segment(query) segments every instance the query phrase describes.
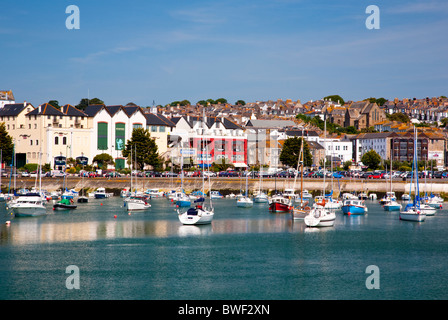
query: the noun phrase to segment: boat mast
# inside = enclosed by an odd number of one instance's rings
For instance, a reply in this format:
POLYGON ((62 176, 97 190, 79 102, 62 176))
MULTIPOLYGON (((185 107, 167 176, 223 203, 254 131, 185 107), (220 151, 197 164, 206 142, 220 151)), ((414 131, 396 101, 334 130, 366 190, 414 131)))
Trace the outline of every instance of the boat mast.
POLYGON ((326 117, 324 120, 324 164, 323 162, 324 166, 323 185, 323 195, 322 193, 323 199, 325 199, 325 186, 326 168, 326 155, 327 151, 326 146, 326 117))
POLYGON ((304 157, 303 150, 304 150, 303 146, 304 144, 303 131, 303 127, 302 129, 302 133, 301 148, 301 152, 300 150, 301 156, 301 195, 300 193, 301 200, 300 205, 302 209, 303 206, 303 175, 304 157))

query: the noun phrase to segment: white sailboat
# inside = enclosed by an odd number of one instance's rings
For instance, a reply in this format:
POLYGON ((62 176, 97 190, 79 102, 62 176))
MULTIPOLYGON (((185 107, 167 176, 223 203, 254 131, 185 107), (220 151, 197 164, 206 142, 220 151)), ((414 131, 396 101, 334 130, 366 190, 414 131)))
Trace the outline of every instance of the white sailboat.
MULTIPOLYGON (((308 227, 332 227, 336 218, 335 212, 326 208, 325 191, 325 173, 324 175, 324 180, 322 192, 322 196, 324 197, 321 202, 316 202, 313 207, 308 214, 304 219, 305 223, 308 227)), ((327 131, 327 122, 328 121, 324 120, 324 147, 325 151, 324 164, 324 169, 327 159, 326 151, 327 152, 325 140, 327 131)))
POLYGON ((253 201, 256 203, 266 203, 268 202, 268 198, 267 194, 263 192, 261 188, 262 184, 262 178, 263 174, 262 173, 262 169, 260 165, 259 178, 260 178, 259 185, 259 189, 257 195, 255 195, 253 201))
POLYGON ((392 183, 392 152, 394 151, 391 151, 391 155, 390 174, 390 191, 388 195, 389 197, 389 201, 384 204, 383 207, 385 211, 397 211, 401 210, 401 204, 397 202, 395 194, 395 192, 393 192, 392 183))
MULTIPOLYGON (((132 193, 133 183, 132 174, 131 176, 131 188, 130 186, 131 191, 130 195, 124 199, 124 206, 127 210, 128 212, 137 211, 141 211, 149 209, 152 206, 146 201, 146 197, 138 195, 136 189, 132 193)), ((131 161, 131 171, 132 173, 133 165, 133 161, 131 161)), ((132 149, 131 152, 131 159, 133 159, 132 156, 132 149)), ((135 180, 137 180, 137 175, 135 175, 135 180)))
MULTIPOLYGON (((300 164, 301 170, 301 181, 300 204, 298 207, 294 207, 292 211, 293 217, 293 219, 304 219, 311 209, 308 205, 308 201, 304 201, 303 179, 303 171, 304 161, 303 146, 304 142, 303 135, 303 131, 302 129, 302 134, 301 149, 299 154, 298 165, 300 164)), ((297 169, 295 179, 296 179, 298 171, 297 169)), ((295 187, 295 180, 294 182, 294 189, 295 187)), ((298 198, 296 198, 296 202, 298 198)))
MULTIPOLYGON (((193 201, 198 204, 184 212, 177 210, 179 219, 182 224, 187 225, 198 225, 211 224, 214 216, 214 211, 211 193, 209 199, 209 209, 205 205, 205 199, 201 198, 193 201)), ((205 195, 204 188, 205 183, 204 179, 204 175, 203 174, 202 185, 202 191, 205 195)), ((209 190, 211 190, 210 178, 206 180, 208 180, 209 190)), ((205 119, 205 113, 202 118, 205 119)), ((206 154, 208 149, 206 146, 206 154)), ((205 125, 204 120, 202 125, 205 125)), ((201 158, 204 159, 204 157, 201 158)))
MULTIPOLYGON (((415 178, 414 183, 414 199, 413 203, 408 203, 404 210, 405 211, 400 211, 399 220, 421 222, 426 220, 426 214, 421 210, 420 205, 420 200, 418 180, 417 151, 417 133, 414 125, 414 147, 413 166, 412 171, 413 169, 413 174, 415 178)), ((412 178, 411 176, 410 190, 409 195, 412 191, 412 178)))
MULTIPOLYGON (((321 202, 318 202, 314 204, 313 208, 310 210, 308 215, 304 219, 305 224, 309 227, 328 227, 333 226, 336 218, 335 212, 326 208, 326 200, 324 197, 321 202)), ((324 143, 325 154, 324 161, 324 167, 325 169, 326 157, 326 145, 325 141, 326 135, 326 120, 324 120, 324 136, 325 134, 324 143)), ((325 196, 325 175, 324 173, 323 182, 323 188, 322 195, 325 196)))
POLYGON ((17 197, 9 206, 13 211, 16 217, 26 217, 39 216, 46 215, 46 205, 45 207, 46 200, 41 195, 41 152, 39 152, 39 164, 38 168, 39 184, 39 192, 37 193, 28 194, 17 197))
POLYGON ((253 203, 252 199, 248 196, 248 182, 249 170, 246 174, 246 185, 245 196, 237 200, 237 206, 240 207, 244 207, 246 208, 253 207, 253 203))

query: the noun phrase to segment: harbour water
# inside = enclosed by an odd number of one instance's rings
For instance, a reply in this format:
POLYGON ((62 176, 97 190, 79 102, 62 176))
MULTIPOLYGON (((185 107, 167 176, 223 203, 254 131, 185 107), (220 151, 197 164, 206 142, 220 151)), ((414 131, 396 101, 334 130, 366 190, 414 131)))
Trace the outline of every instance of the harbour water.
POLYGON ((293 220, 289 214, 270 214, 266 204, 256 204, 251 208, 238 208, 232 199, 214 200, 215 217, 211 225, 195 226, 183 226, 179 221, 173 205, 166 199, 153 199, 149 211, 129 214, 123 209, 123 198, 113 197, 108 199, 92 199, 71 212, 54 212, 49 205, 49 215, 32 218, 14 218, 5 210, 4 203, 0 203, 0 299, 86 299, 90 300, 117 299, 183 300, 222 299, 242 300, 349 299, 448 299, 448 293, 448 211, 442 209, 422 223, 399 221, 398 212, 385 212, 377 201, 366 201, 369 209, 367 215, 347 216, 338 211, 334 227, 316 229, 306 227, 303 220, 293 220), (68 266, 79 267, 79 289, 67 289, 66 282, 71 273, 65 273, 68 266), (365 271, 372 265, 378 268, 376 283, 379 289, 368 289, 370 272, 365 271))

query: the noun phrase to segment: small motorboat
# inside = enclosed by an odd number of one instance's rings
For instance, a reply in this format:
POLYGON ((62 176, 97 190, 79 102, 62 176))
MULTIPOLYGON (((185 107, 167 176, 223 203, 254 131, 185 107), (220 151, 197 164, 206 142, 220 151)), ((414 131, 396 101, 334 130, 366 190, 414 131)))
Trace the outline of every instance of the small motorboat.
POLYGON ((73 199, 71 199, 65 198, 61 200, 53 205, 53 210, 67 210, 76 209, 77 207, 78 206, 73 203, 73 199))

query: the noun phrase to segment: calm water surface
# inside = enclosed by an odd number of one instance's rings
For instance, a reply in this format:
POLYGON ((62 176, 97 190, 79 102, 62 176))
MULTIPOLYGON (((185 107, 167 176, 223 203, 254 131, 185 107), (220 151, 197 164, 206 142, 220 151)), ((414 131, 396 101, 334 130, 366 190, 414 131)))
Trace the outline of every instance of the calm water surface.
POLYGON ((303 221, 291 219, 290 214, 269 214, 266 204, 256 204, 250 209, 236 207, 234 199, 215 200, 215 218, 211 226, 182 226, 170 202, 164 199, 151 200, 152 208, 144 213, 127 214, 123 209, 123 199, 116 197, 102 200, 91 199, 88 204, 78 204, 78 209, 66 213, 49 211, 47 216, 32 218, 14 218, 5 211, 4 203, 0 203, 0 299, 265 299, 448 299, 448 265, 448 215, 446 210, 438 210, 436 215, 421 223, 399 221, 397 213, 386 213, 377 202, 367 201, 369 212, 363 216, 344 216, 340 210, 334 227, 322 229, 307 229, 303 221), (80 271, 80 290, 68 290, 65 285, 68 275, 65 271, 68 265, 77 265, 80 271), (367 290, 366 285, 366 267, 374 264, 380 269, 380 289, 367 290), (8 220, 12 221, 9 227, 4 223, 8 220))

